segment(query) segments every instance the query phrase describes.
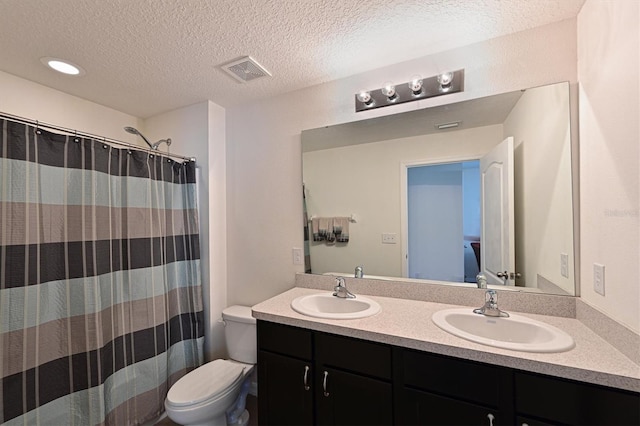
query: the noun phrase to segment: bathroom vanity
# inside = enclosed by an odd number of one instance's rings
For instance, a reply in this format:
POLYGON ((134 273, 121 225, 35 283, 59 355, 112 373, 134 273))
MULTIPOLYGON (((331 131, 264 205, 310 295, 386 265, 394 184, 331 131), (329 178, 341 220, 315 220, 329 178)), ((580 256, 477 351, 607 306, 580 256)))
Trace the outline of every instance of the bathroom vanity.
POLYGON ((261 424, 285 425, 289 424, 392 424, 392 367, 390 346, 268 322, 258 321, 258 351, 259 420, 261 424))
POLYGON ((530 315, 537 318, 543 318, 571 334, 577 346, 569 351, 560 353, 527 353, 489 347, 455 337, 437 328, 430 320, 432 313, 453 305, 380 297, 374 298, 382 307, 381 312, 371 317, 353 320, 327 320, 301 315, 290 308, 291 301, 302 294, 311 294, 320 290, 295 288, 253 307, 253 314, 258 320, 258 365, 259 423, 264 425, 307 424, 367 424, 462 425, 475 424, 498 425, 544 425, 549 424, 580 425, 640 425, 640 367, 610 347, 575 319, 530 315), (608 365, 601 365, 600 355, 608 359, 608 365))

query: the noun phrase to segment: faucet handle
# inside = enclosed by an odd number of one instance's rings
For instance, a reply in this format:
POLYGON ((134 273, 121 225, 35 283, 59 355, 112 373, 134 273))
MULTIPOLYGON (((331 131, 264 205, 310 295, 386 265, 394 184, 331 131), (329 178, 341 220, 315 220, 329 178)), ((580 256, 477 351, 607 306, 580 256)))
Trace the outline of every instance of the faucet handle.
POLYGON ((496 290, 495 290, 490 289, 485 292, 485 302, 491 306, 491 307, 495 307, 497 304, 497 294, 496 290))
POLYGON ((487 280, 485 275, 481 272, 476 275, 476 280, 478 288, 486 289, 487 287, 487 280))
POLYGON ((359 265, 360 266, 356 266, 355 271, 355 275, 354 273, 355 278, 363 278, 363 266, 359 265))

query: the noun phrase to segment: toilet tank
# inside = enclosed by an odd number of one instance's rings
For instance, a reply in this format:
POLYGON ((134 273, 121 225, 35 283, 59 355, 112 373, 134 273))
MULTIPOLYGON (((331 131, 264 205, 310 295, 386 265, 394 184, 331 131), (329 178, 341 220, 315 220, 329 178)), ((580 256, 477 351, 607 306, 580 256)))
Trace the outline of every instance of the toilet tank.
POLYGON ((249 364, 255 364, 257 361, 257 347, 256 324, 256 319, 251 316, 251 307, 235 305, 224 309, 222 313, 222 317, 225 323, 225 336, 229 357, 233 360, 249 364))

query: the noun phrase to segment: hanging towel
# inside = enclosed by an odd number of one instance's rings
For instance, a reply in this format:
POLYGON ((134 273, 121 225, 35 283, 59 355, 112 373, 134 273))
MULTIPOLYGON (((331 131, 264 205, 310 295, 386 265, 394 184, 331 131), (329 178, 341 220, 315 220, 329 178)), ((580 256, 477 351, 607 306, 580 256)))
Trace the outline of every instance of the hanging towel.
POLYGON ((344 243, 349 242, 349 218, 345 217, 334 217, 333 220, 333 231, 335 235, 336 242, 344 243))
POLYGON ((333 227, 333 218, 321 218, 321 227, 326 225, 326 231, 324 235, 324 239, 327 243, 328 244, 334 244, 336 240, 336 239, 333 227))
POLYGON ((313 218, 311 222, 312 222, 313 241, 320 241, 335 242, 335 237, 333 231, 333 218, 320 217, 318 218, 313 218))
POLYGON ((320 242, 324 241, 328 244, 334 244, 337 242, 345 243, 349 241, 349 217, 317 217, 310 220, 312 237, 314 242, 320 242))
POLYGON ((320 235, 320 218, 312 218, 311 223, 312 240, 315 241, 323 241, 323 239, 320 235))

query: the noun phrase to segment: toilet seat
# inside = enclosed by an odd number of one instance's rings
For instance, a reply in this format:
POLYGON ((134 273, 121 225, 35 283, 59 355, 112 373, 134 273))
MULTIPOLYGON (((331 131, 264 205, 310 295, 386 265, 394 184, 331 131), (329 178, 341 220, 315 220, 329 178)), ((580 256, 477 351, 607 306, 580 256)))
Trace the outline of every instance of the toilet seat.
POLYGON ((208 363, 200 367, 195 369, 177 381, 170 389, 167 395, 167 401, 171 406, 178 407, 183 407, 190 406, 214 399, 227 393, 228 389, 233 387, 244 379, 244 367, 240 364, 226 360, 219 359, 208 363))

